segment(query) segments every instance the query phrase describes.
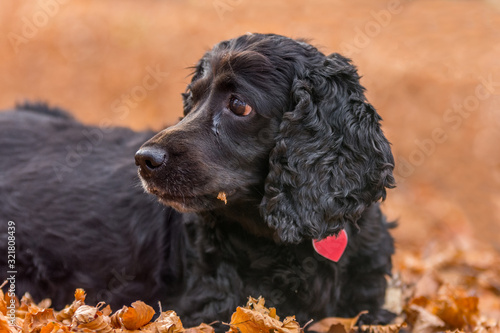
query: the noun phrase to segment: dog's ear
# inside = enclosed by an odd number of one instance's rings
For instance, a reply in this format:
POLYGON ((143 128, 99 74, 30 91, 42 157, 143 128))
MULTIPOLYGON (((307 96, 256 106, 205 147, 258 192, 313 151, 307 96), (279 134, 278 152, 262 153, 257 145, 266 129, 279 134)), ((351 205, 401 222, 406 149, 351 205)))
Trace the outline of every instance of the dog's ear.
POLYGON ((366 100, 356 69, 349 60, 337 54, 333 54, 325 58, 324 64, 305 73, 297 73, 293 83, 291 94, 293 110, 284 112, 276 139, 276 145, 270 153, 269 173, 266 180, 264 197, 261 206, 261 213, 268 225, 276 229, 277 235, 281 241, 296 243, 306 239, 320 239, 339 232, 348 223, 356 224, 365 209, 380 198, 385 199, 386 189, 394 187, 393 169, 394 161, 389 144, 380 127, 380 117, 375 110, 366 100))

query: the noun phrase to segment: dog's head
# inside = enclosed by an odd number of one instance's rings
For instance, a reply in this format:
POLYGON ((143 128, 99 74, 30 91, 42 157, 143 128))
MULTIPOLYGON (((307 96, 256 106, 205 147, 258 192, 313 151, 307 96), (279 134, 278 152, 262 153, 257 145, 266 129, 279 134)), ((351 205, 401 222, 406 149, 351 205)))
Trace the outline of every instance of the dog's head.
POLYGON ((140 175, 146 189, 159 197, 162 202, 182 211, 232 211, 232 216, 239 215, 241 220, 250 219, 257 214, 281 241, 295 243, 307 239, 319 239, 338 232, 348 223, 355 223, 366 208, 386 195, 386 189, 394 186, 393 172, 394 162, 389 143, 384 136, 380 126, 381 119, 373 107, 367 103, 356 69, 349 60, 338 54, 326 56, 307 43, 276 35, 250 34, 219 43, 201 59, 195 68, 192 80, 184 94, 184 117, 177 125, 163 130, 143 145, 136 155, 140 175))

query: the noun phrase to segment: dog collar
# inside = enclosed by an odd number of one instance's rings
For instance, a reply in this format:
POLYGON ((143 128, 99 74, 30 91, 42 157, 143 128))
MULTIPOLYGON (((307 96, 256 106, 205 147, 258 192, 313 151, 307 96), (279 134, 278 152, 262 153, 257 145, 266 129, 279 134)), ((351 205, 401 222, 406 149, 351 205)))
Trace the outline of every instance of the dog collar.
POLYGON ((348 237, 344 228, 336 235, 329 236, 321 240, 313 240, 313 246, 316 252, 322 256, 334 262, 338 262, 345 250, 348 242, 348 237))

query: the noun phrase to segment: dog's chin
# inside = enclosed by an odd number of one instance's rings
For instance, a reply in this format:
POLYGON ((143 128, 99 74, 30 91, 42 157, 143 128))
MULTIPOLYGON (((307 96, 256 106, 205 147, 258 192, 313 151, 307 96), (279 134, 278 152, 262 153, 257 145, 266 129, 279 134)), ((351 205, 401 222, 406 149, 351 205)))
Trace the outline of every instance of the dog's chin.
POLYGON ((201 212, 210 210, 224 206, 224 202, 217 198, 217 194, 209 195, 195 195, 191 196, 181 195, 175 195, 167 192, 152 185, 141 177, 142 185, 146 192, 154 194, 163 205, 169 206, 180 212, 186 213, 191 212, 201 212))
POLYGON ((191 200, 174 201, 171 199, 167 199, 157 195, 159 200, 163 205, 171 207, 180 212, 185 213, 193 212, 197 212, 201 211, 198 206, 199 205, 194 205, 190 202, 191 200))

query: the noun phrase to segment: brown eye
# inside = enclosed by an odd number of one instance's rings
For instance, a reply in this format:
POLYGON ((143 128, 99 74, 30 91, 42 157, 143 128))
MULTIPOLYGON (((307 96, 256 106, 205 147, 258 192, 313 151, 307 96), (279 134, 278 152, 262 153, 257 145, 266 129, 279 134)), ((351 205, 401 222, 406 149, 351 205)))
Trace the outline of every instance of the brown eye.
POLYGON ((229 102, 229 109, 235 114, 239 116, 245 116, 249 115, 252 111, 252 107, 251 106, 235 97, 231 97, 230 101, 229 102))

